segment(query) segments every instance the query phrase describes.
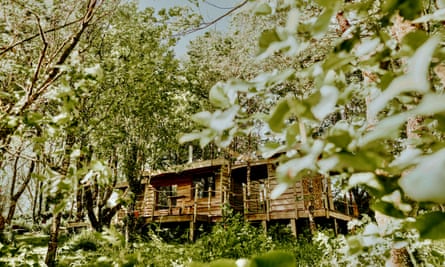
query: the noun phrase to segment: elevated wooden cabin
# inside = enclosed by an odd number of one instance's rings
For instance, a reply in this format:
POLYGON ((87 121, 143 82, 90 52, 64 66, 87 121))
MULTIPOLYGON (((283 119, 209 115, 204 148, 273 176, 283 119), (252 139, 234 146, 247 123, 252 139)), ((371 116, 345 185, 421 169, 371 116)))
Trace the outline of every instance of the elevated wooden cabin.
POLYGON ((214 223, 222 220, 225 205, 229 206, 235 212, 242 213, 247 221, 260 222, 266 227, 268 222, 285 220, 290 223, 293 233, 297 234, 297 229, 304 225, 314 228, 316 223, 322 224, 328 221, 337 232, 338 223, 344 224, 358 214, 356 207, 351 203, 346 203, 344 211, 335 210, 331 188, 330 179, 319 175, 308 175, 288 188, 285 192, 275 199, 271 199, 271 192, 278 183, 275 173, 275 162, 267 160, 261 160, 250 162, 234 163, 221 159, 191 163, 175 170, 156 173, 147 173, 144 181, 145 187, 143 194, 139 195, 135 210, 138 215, 143 217, 147 223, 153 222, 164 223, 189 223, 190 229, 190 239, 194 238, 193 234, 197 223, 214 223))

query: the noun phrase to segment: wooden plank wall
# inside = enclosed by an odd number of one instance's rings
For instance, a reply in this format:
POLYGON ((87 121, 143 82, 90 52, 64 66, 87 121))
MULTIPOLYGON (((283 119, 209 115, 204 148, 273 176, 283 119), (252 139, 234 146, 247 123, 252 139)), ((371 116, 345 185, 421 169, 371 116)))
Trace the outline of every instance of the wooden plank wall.
MULTIPOLYGON (((285 212, 299 210, 304 210, 304 202, 302 198, 303 194, 302 193, 303 191, 301 182, 297 182, 294 186, 290 186, 285 192, 276 199, 270 199, 270 213, 277 212, 285 212)), ((272 190, 278 185, 278 181, 276 177, 269 177, 269 185, 272 190)))
POLYGON ((303 211, 308 210, 310 206, 315 210, 327 209, 330 195, 329 186, 326 179, 321 175, 309 176, 298 181, 294 185, 290 186, 276 199, 271 199, 270 194, 273 189, 279 184, 275 174, 275 168, 273 164, 268 164, 268 179, 253 181, 250 184, 250 188, 244 193, 246 200, 245 206, 246 208, 245 212, 251 214, 260 213, 267 214, 267 217, 281 218, 283 216, 287 218, 293 214, 297 217, 299 211, 303 211))
MULTIPOLYGON (((155 206, 156 202, 156 188, 149 184, 145 185, 145 190, 143 195, 138 196, 136 206, 136 208, 142 216, 147 217, 155 216, 176 215, 190 215, 194 214, 195 196, 194 187, 193 189, 192 184, 181 183, 183 184, 177 184, 176 195, 178 197, 176 200, 176 205, 173 205, 171 210, 165 208, 159 209, 155 206)), ((221 198, 222 198, 220 186, 221 182, 219 177, 217 176, 215 180, 215 186, 214 195, 198 198, 196 202, 197 214, 200 215, 221 216, 221 198)), ((170 182, 174 185, 174 179, 170 182)))

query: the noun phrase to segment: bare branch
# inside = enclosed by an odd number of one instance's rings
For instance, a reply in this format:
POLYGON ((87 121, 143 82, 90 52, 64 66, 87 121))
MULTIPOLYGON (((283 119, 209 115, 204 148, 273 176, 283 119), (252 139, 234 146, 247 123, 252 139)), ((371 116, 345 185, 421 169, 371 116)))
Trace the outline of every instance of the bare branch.
POLYGON ((229 10, 227 9, 232 9, 235 7, 223 7, 215 4, 207 0, 203 2, 203 3, 216 8, 220 9, 224 9, 229 10))
MULTIPOLYGON (((1 56, 11 50, 17 46, 29 41, 30 41, 41 35, 40 31, 39 33, 35 34, 13 44, 5 48, 1 48, 0 55, 1 56)), ((64 28, 77 23, 83 20, 83 18, 82 18, 75 20, 60 26, 44 31, 45 34, 60 30, 64 28)))
POLYGON ((65 62, 71 53, 77 45, 83 33, 88 26, 93 17, 93 16, 98 5, 96 5, 97 0, 89 0, 88 8, 85 14, 80 21, 82 21, 80 29, 75 33, 71 37, 68 42, 63 44, 64 49, 58 60, 50 71, 47 78, 35 93, 28 97, 27 101, 19 108, 17 114, 21 114, 25 110, 38 98, 42 95, 51 84, 60 76, 61 70, 60 66, 62 66, 65 62))
POLYGON ((177 37, 182 36, 196 32, 207 28, 215 24, 221 20, 228 16, 248 3, 248 0, 245 0, 239 4, 228 11, 222 15, 213 20, 209 22, 202 23, 201 25, 196 28, 188 30, 185 31, 178 34, 176 34, 172 37, 177 37))
POLYGON ((48 46, 48 42, 46 40, 44 32, 41 26, 40 19, 36 14, 34 14, 36 18, 39 29, 40 37, 41 35, 42 42, 44 46, 41 52, 37 66, 31 84, 28 89, 28 98, 32 95, 33 91, 33 89, 38 79, 40 70, 44 59, 45 57, 48 46))

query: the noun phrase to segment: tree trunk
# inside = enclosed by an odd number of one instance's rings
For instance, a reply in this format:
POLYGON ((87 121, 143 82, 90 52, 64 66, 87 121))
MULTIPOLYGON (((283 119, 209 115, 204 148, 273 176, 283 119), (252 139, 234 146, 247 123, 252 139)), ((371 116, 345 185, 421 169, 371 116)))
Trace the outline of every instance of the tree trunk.
MULTIPOLYGON (((389 261, 388 261, 386 266, 391 267, 406 267, 413 266, 409 253, 406 247, 400 248, 392 248, 389 261)), ((394 23, 392 28, 391 33, 396 40, 400 43, 403 37, 409 32, 415 29, 408 20, 406 21, 398 15, 394 17, 394 23)), ((383 230, 390 226, 392 218, 378 212, 375 212, 375 218, 379 227, 383 230)), ((377 118, 370 116, 368 111, 367 113, 368 128, 370 131, 374 127, 377 122, 377 118)), ((413 138, 412 134, 414 129, 410 118, 408 121, 407 129, 406 130, 408 138, 413 138)), ((365 77, 365 81, 367 80, 371 82, 375 82, 370 78, 374 76, 364 73, 365 77)), ((372 100, 373 96, 369 96, 366 100, 367 107, 372 100)))
MULTIPOLYGON (((57 200, 62 199, 64 194, 57 192, 55 198, 56 202, 53 208, 53 219, 50 230, 50 236, 47 253, 46 257, 45 262, 49 267, 55 266, 56 257, 58 244, 58 236, 60 224, 62 213, 61 211, 57 212, 55 211, 57 207, 57 200)), ((70 164, 70 157, 72 150, 72 148, 75 143, 75 135, 70 131, 67 135, 65 145, 63 159, 61 165, 60 171, 61 177, 58 179, 65 179, 66 175, 67 175, 70 164)))
POLYGON ((4 229, 5 225, 5 221, 4 217, 0 214, 0 234, 4 229))
POLYGON ((16 184, 17 170, 16 170, 19 157, 17 157, 14 166, 15 169, 13 175, 13 179, 11 187, 11 196, 9 209, 6 221, 7 224, 10 224, 14 216, 16 207, 17 207, 17 203, 19 199, 25 190, 31 179, 35 166, 35 162, 31 160, 31 164, 28 170, 28 173, 26 178, 25 178, 17 191, 18 192, 14 192, 16 184))
MULTIPOLYGON (((94 195, 92 191, 92 185, 88 185, 85 189, 85 194, 86 204, 87 214, 90 221, 91 225, 95 230, 96 231, 101 232, 102 230, 102 225, 100 221, 100 216, 96 217, 94 210, 94 199, 95 201, 94 195)), ((101 212, 100 207, 98 209, 98 215, 101 212)), ((98 205, 98 203, 95 204, 98 205)))
POLYGON ((76 213, 75 220, 76 222, 80 222, 83 221, 83 216, 84 196, 83 191, 84 191, 83 187, 79 181, 76 195, 76 213))
POLYGON ((60 225, 62 214, 60 212, 54 216, 53 219, 50 230, 50 240, 49 238, 48 248, 45 260, 45 264, 49 267, 53 267, 56 266, 56 260, 55 262, 58 244, 58 236, 60 225))
POLYGON ((35 191, 32 206, 32 214, 33 224, 35 224, 37 223, 38 215, 40 215, 36 212, 38 211, 39 199, 41 184, 42 183, 41 181, 37 181, 35 188, 35 191))

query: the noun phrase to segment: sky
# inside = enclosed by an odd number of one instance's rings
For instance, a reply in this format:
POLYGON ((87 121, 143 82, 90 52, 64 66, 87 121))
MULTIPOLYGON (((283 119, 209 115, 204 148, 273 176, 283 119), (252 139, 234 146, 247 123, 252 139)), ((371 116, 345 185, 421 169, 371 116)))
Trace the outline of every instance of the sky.
MULTIPOLYGON (((154 7, 156 11, 165 8, 169 8, 175 6, 187 6, 191 7, 195 10, 200 13, 203 18, 205 22, 211 21, 227 12, 230 8, 235 6, 243 1, 240 0, 206 0, 200 1, 199 7, 197 7, 193 4, 192 4, 187 0, 139 0, 139 8, 154 7)), ((175 48, 175 52, 178 57, 183 57, 186 53, 188 43, 192 40, 198 36, 203 34, 207 30, 224 30, 228 25, 230 21, 230 17, 226 17, 214 25, 204 30, 199 31, 182 37, 175 48)))

